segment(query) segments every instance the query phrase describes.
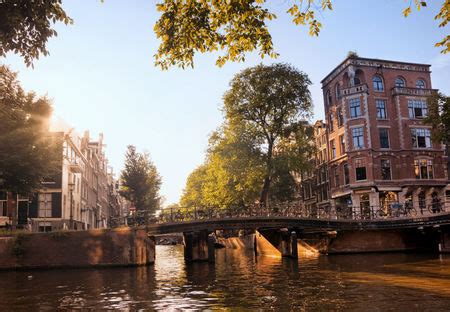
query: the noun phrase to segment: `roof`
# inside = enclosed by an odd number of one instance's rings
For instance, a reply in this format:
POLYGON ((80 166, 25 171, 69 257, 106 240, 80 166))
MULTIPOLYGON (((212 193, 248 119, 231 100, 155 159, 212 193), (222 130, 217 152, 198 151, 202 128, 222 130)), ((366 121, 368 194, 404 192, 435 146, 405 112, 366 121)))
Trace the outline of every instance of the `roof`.
POLYGON ((408 65, 425 67, 429 67, 432 65, 428 64, 417 63, 398 61, 373 58, 367 58, 351 56, 348 56, 326 76, 321 81, 322 84, 324 84, 325 80, 331 76, 337 69, 341 68, 340 72, 350 64, 343 66, 346 63, 351 59, 365 61, 369 61, 387 63, 391 63, 403 65, 408 65))

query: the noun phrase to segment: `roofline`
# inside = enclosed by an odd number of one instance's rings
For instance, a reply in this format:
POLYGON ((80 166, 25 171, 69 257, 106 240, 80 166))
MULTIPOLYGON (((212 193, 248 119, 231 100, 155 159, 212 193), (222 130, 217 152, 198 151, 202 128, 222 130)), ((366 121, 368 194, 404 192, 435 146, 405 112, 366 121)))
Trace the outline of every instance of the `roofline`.
POLYGON ((367 58, 355 56, 348 56, 321 80, 321 84, 338 68, 341 66, 350 59, 357 59, 369 61, 374 61, 387 62, 400 64, 409 65, 415 65, 431 67, 431 64, 416 63, 399 61, 390 60, 374 58, 367 58))

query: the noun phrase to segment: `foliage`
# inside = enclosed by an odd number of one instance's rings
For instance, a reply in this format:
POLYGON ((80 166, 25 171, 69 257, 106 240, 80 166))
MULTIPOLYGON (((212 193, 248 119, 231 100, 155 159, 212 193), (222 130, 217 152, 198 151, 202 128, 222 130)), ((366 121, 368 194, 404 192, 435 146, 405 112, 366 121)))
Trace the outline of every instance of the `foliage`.
POLYGON ((129 145, 126 153, 126 157, 124 169, 121 173, 121 187, 120 194, 133 203, 138 211, 144 211, 146 215, 146 219, 155 213, 156 210, 160 208, 160 197, 159 192, 161 184, 161 178, 148 153, 141 153, 137 152, 135 146, 129 145))
POLYGON ((255 140, 263 158, 265 168, 264 183, 261 193, 260 201, 267 204, 270 186, 277 166, 281 164, 288 165, 289 170, 301 169, 302 161, 302 147, 297 149, 291 148, 288 143, 295 138, 295 134, 304 127, 304 120, 310 117, 311 109, 311 99, 308 87, 311 83, 307 75, 286 64, 274 64, 270 66, 261 65, 247 69, 236 75, 230 83, 231 87, 224 97, 224 109, 227 120, 232 124, 238 124, 244 130, 249 132, 255 140), (298 156, 296 161, 291 161, 291 156, 298 156), (283 148, 278 147, 278 143, 284 143, 283 148), (289 153, 284 153, 285 149, 289 153))
POLYGON ((7 66, 0 66, 0 184, 0 188, 13 192, 26 194, 40 188, 42 179, 53 175, 60 166, 62 155, 62 142, 51 136, 48 132, 49 119, 52 110, 50 102, 46 97, 37 98, 33 92, 26 93, 21 87, 17 79, 17 73, 11 72, 7 66))
MULTIPOLYGON (((274 48, 271 35, 266 22, 276 19, 275 14, 265 7, 266 0, 235 0, 223 1, 201 0, 197 1, 175 0, 162 0, 156 6, 161 15, 154 27, 155 34, 160 40, 160 45, 155 56, 155 64, 163 69, 176 65, 180 67, 193 66, 195 53, 225 51, 217 60, 215 64, 222 66, 228 61, 245 61, 245 53, 257 51, 262 59, 267 55, 275 59, 278 55, 274 48)), ((52 26, 57 22, 72 24, 72 20, 62 8, 62 0, 0 0, 0 57, 11 51, 22 56, 28 66, 41 55, 48 55, 46 44, 49 38, 58 35, 52 26)), ((316 16, 320 16, 323 12, 333 9, 332 0, 293 0, 285 10, 295 25, 308 25, 310 36, 318 36, 322 26, 316 16)), ((439 27, 446 27, 450 19, 450 0, 442 0, 443 4, 435 18, 439 23, 439 27)), ((418 10, 427 6, 427 1, 414 0, 402 11, 405 17, 411 14, 414 7, 418 10)), ((442 53, 450 53, 450 34, 435 45, 442 48, 442 53)))
POLYGON ((433 129, 433 140, 437 142, 441 142, 445 144, 450 144, 450 97, 446 96, 441 93, 436 93, 428 99, 428 115, 424 122, 431 125, 433 129))
POLYGON ((28 66, 31 65, 33 60, 39 58, 40 54, 47 56, 48 52, 46 45, 49 38, 57 35, 57 33, 52 27, 55 22, 62 22, 69 25, 72 21, 61 7, 61 0, 7 0, 5 1, 0 1, 0 57, 11 51, 21 55, 28 66))
MULTIPOLYGON (((269 56, 275 59, 278 55, 273 46, 271 35, 268 30, 267 22, 277 17, 265 7, 266 1, 262 0, 239 1, 241 0, 221 1, 203 0, 197 1, 164 0, 156 6, 161 15, 154 28, 156 35, 161 41, 159 48, 155 56, 155 64, 163 69, 176 65, 180 67, 193 66, 195 53, 214 52, 219 50, 224 52, 216 61, 217 66, 222 66, 228 61, 245 61, 245 53, 256 51, 262 57, 269 56)), ((297 25, 308 25, 310 36, 318 36, 322 25, 316 17, 326 11, 333 9, 332 0, 294 0, 288 4, 287 12, 292 18, 292 22, 297 25)), ((444 1, 435 19, 440 22, 439 27, 445 27, 450 19, 450 0, 442 0, 444 1)), ((411 1, 403 13, 405 17, 409 15, 414 7, 418 10, 427 5, 427 1, 414 0, 414 5, 411 1)), ((446 36, 442 41, 436 43, 436 47, 443 47, 442 53, 450 53, 450 36, 446 36)))
POLYGON ((211 135, 206 161, 189 176, 181 201, 181 206, 245 207, 258 201, 268 204, 269 196, 273 200, 290 200, 295 194, 297 185, 292 175, 295 171, 299 172, 306 166, 311 148, 309 142, 312 134, 307 131, 307 124, 304 120, 310 116, 311 101, 308 89, 309 79, 305 74, 285 64, 276 64, 269 66, 261 65, 245 70, 233 78, 230 89, 224 96, 224 110, 225 120, 223 125, 211 135), (273 183, 273 190, 268 191, 273 183))

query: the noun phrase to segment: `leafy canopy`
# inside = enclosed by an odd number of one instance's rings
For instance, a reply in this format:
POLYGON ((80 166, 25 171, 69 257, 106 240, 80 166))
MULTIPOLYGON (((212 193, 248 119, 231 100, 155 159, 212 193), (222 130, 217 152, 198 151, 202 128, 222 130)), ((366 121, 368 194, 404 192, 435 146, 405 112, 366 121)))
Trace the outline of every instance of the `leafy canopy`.
POLYGON ((49 38, 57 35, 57 33, 52 27, 55 22, 62 22, 66 24, 72 24, 72 19, 68 16, 61 6, 61 0, 6 0, 0 2, 0 57, 4 56, 10 51, 21 55, 28 66, 32 65, 32 61, 39 58, 41 54, 47 57, 48 53, 46 45, 49 38))
POLYGON ((46 97, 37 98, 33 92, 27 93, 22 89, 17 78, 17 74, 11 71, 5 66, 0 66, 0 184, 0 188, 12 192, 26 194, 39 189, 43 180, 57 172, 61 165, 62 157, 62 142, 48 133, 49 120, 52 110, 50 102, 46 97))
POLYGON ((449 145, 450 141, 450 97, 446 96, 441 93, 434 93, 428 100, 428 115, 423 122, 432 126, 433 140, 449 145))
POLYGON ((121 173, 121 189, 120 194, 135 205, 137 210, 145 211, 147 215, 151 215, 155 213, 156 210, 160 208, 160 197, 159 192, 161 184, 161 178, 148 153, 141 153, 137 152, 135 146, 129 145, 126 153, 125 166, 121 173))
POLYGON ((310 81, 305 74, 286 64, 274 64, 270 66, 261 65, 247 69, 236 75, 230 83, 230 90, 224 94, 224 124, 211 136, 205 163, 199 167, 189 176, 181 201, 182 206, 245 207, 258 201, 267 204, 269 200, 283 201, 295 198, 297 185, 293 176, 293 172, 299 172, 309 164, 308 160, 312 152, 310 142, 312 135, 305 120, 311 115, 311 100, 308 88, 310 81))
MULTIPOLYGON (((266 56, 274 58, 278 56, 274 48, 271 35, 266 24, 277 17, 266 6, 266 0, 229 0, 225 1, 209 0, 162 0, 156 6, 161 15, 154 27, 155 34, 160 40, 160 45, 155 56, 155 64, 163 69, 173 66, 185 67, 194 65, 194 54, 199 53, 222 51, 215 64, 221 66, 228 61, 244 61, 246 53, 257 51, 262 59, 266 56)), ((71 24, 72 20, 63 9, 61 0, 2 0, 0 4, 0 57, 11 51, 22 56, 28 66, 41 55, 48 55, 46 44, 49 38, 58 35, 53 27, 56 22, 71 24)), ((310 35, 318 36, 322 26, 321 22, 315 17, 326 11, 333 9, 333 0, 292 0, 286 8, 286 13, 290 15, 295 25, 308 25, 310 35)), ((440 0, 444 2, 435 18, 439 23, 439 27, 446 27, 450 19, 450 0, 440 0)), ((427 1, 411 0, 403 12, 404 17, 409 16, 414 8, 418 10, 427 6, 427 1)), ((441 53, 450 52, 450 36, 448 35, 435 45, 442 48, 441 53)))
MULTIPOLYGON (((268 30, 267 23, 277 17, 265 6, 266 0, 231 0, 227 1, 207 0, 163 0, 156 6, 161 15, 154 28, 156 35, 162 41, 155 56, 155 64, 163 69, 176 65, 180 67, 193 66, 195 53, 223 51, 216 61, 217 66, 222 66, 228 61, 244 61, 246 52, 258 51, 261 58, 268 56, 274 58, 278 56, 274 48, 271 35, 268 30)), ((292 17, 292 22, 296 25, 308 25, 310 36, 318 36, 322 26, 316 16, 328 10, 333 10, 332 0, 294 0, 289 3, 286 13, 292 17)), ((450 20, 450 0, 444 0, 439 12, 434 18, 439 21, 439 27, 445 27, 450 20)), ((427 5, 427 1, 414 0, 414 2, 410 1, 408 7, 402 12, 405 17, 409 15, 414 7, 418 10, 427 5)), ((442 48, 442 53, 450 53, 450 35, 446 37, 435 45, 442 48)))

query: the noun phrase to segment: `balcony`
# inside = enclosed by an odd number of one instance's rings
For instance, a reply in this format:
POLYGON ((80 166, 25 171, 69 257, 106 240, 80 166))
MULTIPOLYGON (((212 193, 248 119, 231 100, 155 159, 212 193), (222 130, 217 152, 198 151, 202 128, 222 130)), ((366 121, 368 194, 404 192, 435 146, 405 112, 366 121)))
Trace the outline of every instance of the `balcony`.
POLYGON ((349 96, 360 93, 368 93, 368 88, 367 84, 361 84, 352 87, 346 88, 341 90, 340 95, 341 99, 343 97, 349 96))
POLYGON ((69 164, 68 166, 69 170, 73 173, 81 173, 83 172, 83 168, 82 167, 79 163, 78 161, 74 160, 69 160, 69 164))
POLYGON ((420 88, 400 87, 394 87, 391 92, 393 96, 398 95, 403 95, 422 96, 429 96, 436 92, 436 89, 426 89, 420 88))

